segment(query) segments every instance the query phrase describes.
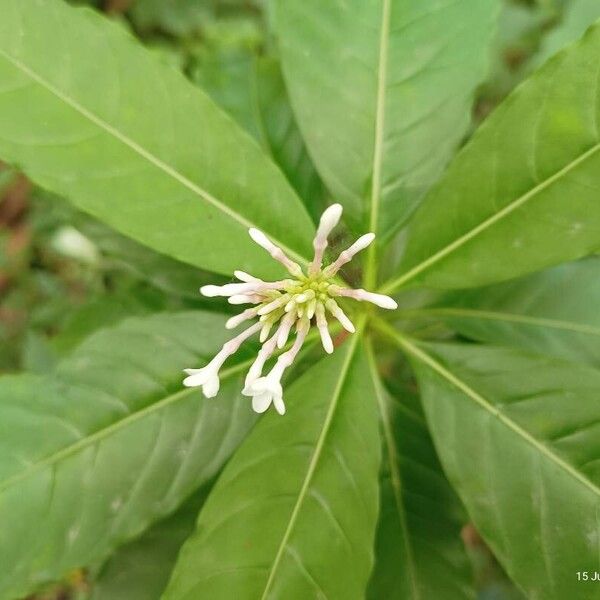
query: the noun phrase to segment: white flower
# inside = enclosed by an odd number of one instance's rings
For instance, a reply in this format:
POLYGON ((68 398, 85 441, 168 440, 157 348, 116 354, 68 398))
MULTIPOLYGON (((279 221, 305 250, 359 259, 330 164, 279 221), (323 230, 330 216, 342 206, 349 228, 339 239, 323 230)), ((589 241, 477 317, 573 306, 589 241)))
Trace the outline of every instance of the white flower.
MULTIPOLYGON (((266 411, 271 404, 273 404, 278 413, 282 415, 285 413, 285 405, 283 401, 283 393, 281 383, 281 378, 286 368, 290 366, 301 349, 307 334, 310 327, 310 323, 306 318, 299 322, 297 329, 297 335, 293 345, 290 349, 279 357, 275 365, 271 371, 267 376, 258 378, 248 383, 242 393, 252 397, 252 405, 254 410, 259 413, 266 411)), ((276 340, 277 333, 271 340, 267 350, 267 357, 273 352, 274 348, 273 340, 276 340)), ((260 368, 261 372, 265 361, 261 361, 260 368)), ((255 364, 259 362, 258 358, 255 364)))
POLYGON ((256 316, 260 307, 256 307, 247 309, 241 313, 227 320, 226 325, 225 324, 226 329, 233 329, 243 322, 252 318, 256 316))
POLYGON ((333 263, 324 269, 324 274, 328 277, 335 275, 339 270, 343 266, 352 260, 353 257, 359 252, 365 249, 375 240, 375 233, 367 233, 362 236, 347 249, 341 252, 337 260, 333 263))
POLYGON ((332 354, 334 349, 333 343, 327 326, 327 321, 325 317, 325 309, 323 304, 318 304, 316 308, 316 317, 317 327, 319 331, 323 347, 327 353, 332 354))
POLYGON ((277 411, 281 415, 285 414, 285 405, 283 399, 283 392, 280 380, 270 374, 267 376, 258 378, 248 387, 246 395, 252 396, 252 407, 255 412, 260 413, 265 412, 272 403, 277 411))
POLYGON ((330 293, 336 296, 342 296, 352 298, 358 301, 366 301, 385 309, 392 310, 397 309, 397 303, 391 298, 385 295, 365 291, 364 289, 351 289, 341 288, 337 286, 331 286, 330 293))
POLYGON ((328 237, 331 232, 338 223, 341 217, 343 207, 339 204, 334 204, 326 209, 321 217, 319 225, 313 244, 315 252, 313 260, 309 268, 309 275, 315 275, 320 271, 322 264, 322 260, 324 252, 328 245, 328 237))
POLYGON ((217 395, 220 385, 220 381, 218 375, 218 369, 215 369, 210 362, 206 367, 199 369, 187 369, 183 370, 189 375, 183 380, 183 385, 187 387, 194 387, 201 386, 205 397, 211 398, 217 395))
POLYGON ((235 276, 242 283, 231 283, 221 286, 208 285, 201 288, 201 293, 207 297, 226 296, 230 304, 253 304, 254 306, 229 319, 226 324, 226 329, 231 329, 250 319, 258 317, 259 321, 228 342, 206 367, 199 369, 185 369, 188 376, 184 381, 185 386, 201 386, 205 397, 215 397, 219 388, 219 371, 226 359, 234 353, 246 339, 260 331, 261 349, 246 376, 243 394, 251 396, 253 409, 257 412, 265 412, 272 403, 279 414, 285 413, 281 380, 285 370, 292 364, 303 346, 307 334, 314 318, 325 352, 332 353, 335 347, 328 329, 327 313, 332 314, 349 333, 356 332, 353 323, 334 298, 349 298, 359 301, 367 301, 385 309, 394 309, 398 306, 392 298, 363 290, 344 287, 333 281, 333 276, 359 252, 368 247, 376 237, 373 233, 365 234, 343 251, 333 263, 323 267, 323 257, 328 244, 328 237, 340 220, 342 213, 342 205, 334 204, 323 213, 313 243, 315 253, 306 273, 262 232, 253 228, 249 230, 250 237, 286 268, 293 278, 267 282, 243 271, 235 271, 235 276), (267 376, 261 376, 265 365, 278 348, 283 349, 294 326, 297 333, 292 347, 281 355, 267 376), (270 333, 276 324, 275 333, 269 338, 270 333))
POLYGON ((260 329, 261 323, 256 323, 233 339, 225 343, 217 355, 204 367, 200 369, 184 369, 188 376, 183 381, 184 386, 189 387, 196 387, 201 386, 205 397, 210 398, 215 397, 219 390, 220 384, 218 373, 226 359, 237 351, 243 342, 250 337, 260 329))

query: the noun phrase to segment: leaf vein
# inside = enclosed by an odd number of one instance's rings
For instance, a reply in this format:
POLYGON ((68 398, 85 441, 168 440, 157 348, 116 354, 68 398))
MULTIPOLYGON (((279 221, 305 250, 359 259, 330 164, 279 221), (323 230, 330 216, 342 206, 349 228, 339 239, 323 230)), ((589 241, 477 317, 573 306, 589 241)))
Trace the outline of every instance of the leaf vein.
MULTIPOLYGON (((0 48, 0 56, 29 77, 39 85, 91 122, 105 131, 120 142, 208 203, 240 225, 245 228, 257 227, 257 225, 229 207, 221 201, 192 181, 173 167, 158 157, 112 125, 61 91, 20 60, 12 56, 0 48)), ((306 264, 307 259, 291 249, 285 244, 271 236, 271 239, 293 258, 306 264)))

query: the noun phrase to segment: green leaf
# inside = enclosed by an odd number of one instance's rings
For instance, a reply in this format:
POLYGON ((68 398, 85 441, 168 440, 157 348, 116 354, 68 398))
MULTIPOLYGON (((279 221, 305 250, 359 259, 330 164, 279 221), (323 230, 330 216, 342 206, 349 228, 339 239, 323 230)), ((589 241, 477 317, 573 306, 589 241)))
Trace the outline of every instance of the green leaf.
POLYGON ((600 458, 598 442, 600 407, 598 400, 600 372, 594 369, 514 350, 476 346, 442 345, 417 346, 402 339, 401 344, 412 357, 419 381, 428 422, 445 471, 464 502, 474 523, 510 576, 526 593, 529 598, 588 600, 596 597, 595 582, 578 582, 577 571, 596 571, 600 568, 598 550, 600 535, 600 458))
POLYGON ((581 37, 588 27, 600 18, 600 4, 595 0, 570 0, 565 7, 565 13, 561 22, 543 39, 540 50, 533 58, 531 62, 531 66, 539 66, 564 47, 574 42, 581 37))
POLYGON ((258 62, 256 68, 258 104, 259 116, 262 121, 264 144, 274 160, 281 168, 304 202, 313 218, 317 223, 324 208, 325 190, 309 155, 292 111, 279 63, 275 59, 264 58, 258 62))
POLYGON ((93 583, 90 600, 159 600, 167 584, 181 546, 193 531, 199 511, 209 490, 204 488, 188 501, 174 514, 150 528, 138 539, 120 548, 103 568, 93 583))
POLYGON ((460 533, 466 519, 461 505, 441 470, 424 418, 418 397, 406 387, 401 387, 391 395, 381 385, 374 361, 371 357, 371 371, 377 395, 384 440, 381 479, 380 513, 376 541, 376 560, 366 597, 373 600, 424 600, 430 598, 442 598, 446 600, 461 600, 474 598, 473 579, 465 549, 461 542, 460 533))
POLYGON ((241 400, 239 377, 232 377, 241 367, 230 367, 217 398, 206 401, 197 389, 181 389, 181 369, 203 363, 219 348, 225 338, 224 317, 196 312, 131 319, 90 337, 48 377, 8 376, 0 379, 0 565, 0 598, 21 597, 42 583, 57 580, 72 569, 101 561, 117 546, 144 531, 150 524, 173 511, 195 488, 213 477, 255 421, 247 399, 241 400))
POLYGON ((90 218, 82 219, 83 213, 73 215, 79 229, 93 241, 102 253, 105 267, 127 273, 137 280, 146 282, 154 288, 172 296, 205 304, 207 309, 214 308, 214 303, 211 304, 201 297, 198 291, 199 284, 208 281, 215 282, 215 276, 151 250, 90 218))
POLYGON ((597 201, 600 166, 600 104, 598 100, 598 75, 596 59, 600 50, 600 27, 594 27, 578 44, 560 54, 515 91, 482 126, 423 204, 411 225, 408 244, 400 275, 383 287, 389 293, 410 282, 441 288, 462 288, 479 286, 508 279, 590 254, 600 246, 600 205, 597 201))
POLYGON ((149 315, 160 311, 155 307, 150 305, 134 295, 130 289, 128 293, 124 293, 100 295, 89 300, 76 308, 69 307, 68 314, 61 325, 60 331, 51 338, 51 345, 58 354, 63 356, 73 351, 73 349, 98 330, 112 326, 129 317, 149 315))
POLYGON ((495 0, 481 0, 475 3, 463 0, 351 0, 347 2, 323 2, 319 0, 280 1, 276 20, 284 71, 298 121, 318 170, 334 197, 345 205, 348 215, 357 227, 362 228, 368 223, 370 228, 385 233, 397 228, 405 221, 422 195, 438 176, 468 128, 474 89, 485 75, 487 52, 499 3, 495 0))
POLYGON ((258 57, 256 50, 243 47, 237 50, 216 48, 197 60, 191 77, 201 85, 214 100, 238 121, 260 144, 265 151, 281 169, 304 202, 314 220, 318 221, 324 205, 324 189, 306 149, 303 139, 295 122, 278 61, 271 57, 258 57))
POLYGON ((17 0, 0 0, 0 158, 20 166, 37 184, 63 196, 116 229, 161 252, 197 266, 228 274, 238 267, 271 277, 281 273, 265 251, 253 244, 245 230, 253 225, 261 229, 302 263, 310 253, 313 226, 308 214, 280 171, 265 157, 260 148, 198 89, 137 44, 121 27, 86 9, 72 9, 59 0, 42 0, 24 3, 17 0))
POLYGON ((432 308, 417 310, 410 314, 440 318, 456 331, 465 336, 475 340, 521 348, 600 367, 600 258, 591 257, 579 262, 564 265, 510 282, 473 290, 451 293, 432 308))
POLYGON ((376 405, 366 363, 362 351, 355 353, 358 335, 332 356, 322 360, 294 383, 287 394, 288 412, 284 418, 272 413, 263 418, 229 463, 210 495, 201 513, 196 533, 185 545, 165 596, 167 600, 200 598, 231 599, 285 598, 290 600, 310 598, 349 600, 363 598, 373 559, 372 552, 378 505, 377 480, 380 444, 378 435, 376 405))

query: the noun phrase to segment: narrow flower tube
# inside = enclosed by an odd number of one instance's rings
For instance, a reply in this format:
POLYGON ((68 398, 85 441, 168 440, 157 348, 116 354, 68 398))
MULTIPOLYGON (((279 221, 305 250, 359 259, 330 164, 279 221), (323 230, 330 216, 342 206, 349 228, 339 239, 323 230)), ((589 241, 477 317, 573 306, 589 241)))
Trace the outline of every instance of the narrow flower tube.
POLYGON ((200 293, 207 297, 214 297, 219 296, 224 297, 236 295, 250 295, 254 293, 261 293, 273 290, 280 290, 290 283, 290 280, 284 280, 272 282, 265 282, 258 280, 245 283, 236 283, 226 284, 222 286, 207 285, 200 288, 200 293))
POLYGON ((241 333, 224 344, 222 348, 206 366, 200 369, 186 369, 184 370, 188 376, 183 381, 184 386, 189 387, 194 387, 201 386, 204 394, 208 398, 214 397, 218 392, 220 384, 218 373, 227 358, 236 352, 244 341, 245 341, 254 334, 262 327, 261 323, 256 323, 241 333))
POLYGON ((234 276, 238 279, 243 282, 261 281, 263 281, 243 271, 239 270, 235 270, 234 272, 234 276))
POLYGON ((290 294, 284 294, 269 303, 265 305, 258 311, 258 315, 262 316, 266 315, 283 306, 288 302, 290 298, 290 294))
POLYGON ((280 415, 285 414, 285 408, 281 383, 281 378, 286 368, 290 366, 299 352, 307 335, 310 324, 307 320, 302 320, 298 326, 296 338, 291 349, 281 355, 278 359, 275 365, 267 376, 258 378, 243 390, 243 394, 247 395, 252 397, 252 405, 254 410, 259 413, 265 412, 272 403, 280 415))
POLYGON ((264 366, 266 362, 272 355, 275 350, 276 345, 279 332, 279 329, 270 339, 263 344, 248 372, 245 379, 244 387, 242 392, 244 395, 248 395, 247 391, 252 383, 256 380, 261 377, 264 366))
POLYGON ((239 295, 234 295, 228 298, 228 303, 233 305, 248 304, 258 304, 263 302, 264 297, 256 294, 249 295, 241 294, 239 295))
POLYGON ((331 277, 339 271, 341 267, 350 262, 355 255, 369 246, 375 238, 375 233, 366 233, 357 240, 348 248, 340 253, 340 254, 336 261, 324 269, 323 273, 325 277, 331 277))
POLYGON ((243 322, 256 316, 260 307, 253 307, 245 310, 241 313, 227 320, 226 325, 225 324, 226 329, 232 329, 236 327, 243 322))
POLYGON ((281 349, 284 347, 287 342, 291 328, 295 320, 295 315, 292 313, 288 313, 282 318, 281 324, 277 333, 277 347, 281 349))
POLYGON ((292 312, 296 307, 296 300, 297 299, 293 298, 285 305, 284 310, 287 313, 292 312))
POLYGON ((226 342, 223 346, 220 352, 217 356, 221 353, 225 354, 224 355, 225 359, 233 354, 237 351, 244 341, 245 341, 261 329, 262 325, 260 322, 254 324, 250 327, 242 332, 237 336, 226 342))
POLYGON ((240 283, 228 284, 221 286, 207 285, 200 288, 200 293, 206 297, 225 297, 235 295, 243 295, 255 291, 257 286, 252 282, 250 283, 240 283))
POLYGON ((317 304, 317 300, 313 297, 308 303, 306 307, 306 315, 307 319, 311 320, 314 316, 317 304))
POLYGON ((358 301, 366 301, 385 309, 392 310, 396 309, 398 305, 395 300, 388 296, 380 294, 369 292, 363 289, 355 289, 341 288, 337 286, 331 286, 330 291, 333 295, 337 295, 354 299, 358 301))
POLYGON ((315 251, 313 260, 308 270, 309 275, 313 275, 319 272, 321 268, 324 252, 328 245, 328 237, 340 220, 343 209, 340 204, 334 204, 326 209, 322 215, 320 220, 318 229, 313 242, 313 246, 315 251))
POLYGON ((315 296, 315 291, 311 289, 310 289, 305 292, 301 294, 299 294, 295 297, 295 301, 297 304, 301 304, 313 299, 315 296))
POLYGON ((325 316, 325 310, 323 305, 321 303, 317 304, 315 313, 317 326, 321 339, 322 344, 325 351, 330 355, 333 351, 333 344, 328 328, 327 320, 325 316))
POLYGON ((273 258, 279 262, 295 277, 302 277, 304 276, 300 265, 289 259, 285 253, 277 246, 270 241, 264 233, 257 229, 251 228, 249 231, 250 236, 255 242, 266 250, 273 258))
POLYGON ((278 359, 278 363, 282 364, 284 369, 290 366, 300 351, 303 345, 310 327, 310 322, 306 319, 302 319, 297 328, 297 334, 292 348, 281 355, 278 359))
POLYGON ((262 325, 261 331, 259 336, 259 340, 261 344, 262 343, 265 342, 272 328, 273 324, 273 323, 267 320, 262 325))
POLYGON ((353 324, 338 304, 332 299, 328 299, 325 306, 330 313, 334 316, 349 333, 354 333, 356 330, 353 324))

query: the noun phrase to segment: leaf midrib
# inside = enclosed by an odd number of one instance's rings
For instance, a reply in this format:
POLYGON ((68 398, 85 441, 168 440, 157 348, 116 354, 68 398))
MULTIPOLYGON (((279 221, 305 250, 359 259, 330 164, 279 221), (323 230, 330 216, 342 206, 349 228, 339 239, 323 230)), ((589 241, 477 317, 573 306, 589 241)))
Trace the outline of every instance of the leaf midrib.
MULTIPOLYGON (((381 29, 379 43, 375 122, 371 191, 369 221, 369 230, 374 233, 378 233, 379 206, 380 202, 383 159, 383 146, 385 123, 385 102, 387 78, 387 67, 389 36, 391 13, 391 0, 382 0, 382 6, 381 29)), ((365 287, 372 287, 376 277, 376 245, 372 243, 368 251, 365 273, 365 287)))
POLYGON ((524 194, 512 201, 499 211, 483 221, 478 225, 464 234, 411 269, 398 277, 389 281, 381 287, 380 292, 386 294, 392 293, 411 280, 476 237, 519 208, 581 164, 600 150, 600 143, 594 145, 585 152, 524 194))
POLYGON ((390 466, 391 480, 395 503, 403 535, 403 542, 407 558, 407 565, 410 578, 410 584, 414 600, 420 600, 421 596, 416 579, 416 566, 408 528, 406 512, 403 501, 402 485, 402 478, 397 458, 398 454, 386 401, 382 388, 382 384, 379 377, 371 344, 367 345, 367 353, 370 370, 383 428, 384 440, 390 466))
MULTIPOLYGON (((35 463, 26 470, 0 482, 0 493, 22 480, 47 466, 51 465, 72 454, 107 437, 132 423, 134 423, 148 415, 161 410, 167 406, 179 401, 195 391, 199 392, 194 388, 185 388, 130 414, 106 427, 95 432, 65 447, 35 463)), ((254 357, 221 371, 220 377, 221 381, 227 380, 247 368, 254 362, 254 357)), ((312 347, 312 343, 316 338, 315 332, 310 332, 305 341, 305 348, 312 347)), ((292 346, 289 342, 279 353, 292 346)))
POLYGON ((600 327, 595 327, 590 325, 557 319, 518 314, 516 313, 447 307, 441 307, 439 308, 431 308, 417 309, 403 312, 402 314, 419 316, 436 315, 444 316, 442 315, 461 317, 475 319, 483 319, 516 323, 539 327, 544 327, 597 336, 600 336, 600 327))
MULTIPOLYGON (((69 106, 82 116, 129 148, 157 168, 165 173, 244 228, 262 228, 235 211, 174 168, 149 151, 145 149, 138 143, 61 91, 20 60, 10 55, 4 50, 0 49, 0 55, 17 69, 23 73, 62 102, 69 106)), ((303 264, 308 264, 308 259, 294 251, 267 231, 271 240, 279 246, 291 257, 303 264)))
POLYGON ((386 323, 378 320, 376 326, 383 333, 400 347, 432 369, 483 409, 497 419, 555 465, 583 485, 596 496, 600 497, 600 488, 581 474, 569 463, 553 452, 551 448, 540 442, 528 432, 504 414, 490 402, 458 377, 452 373, 430 355, 414 344, 410 340, 393 329, 386 323))
POLYGON ((295 504, 271 566, 261 599, 266 600, 273 582, 284 552, 297 520, 321 456, 322 451, 334 417, 340 395, 348 373, 358 343, 362 336, 363 320, 349 343, 350 344, 328 407, 322 427, 316 442, 314 451, 309 463, 295 504))

